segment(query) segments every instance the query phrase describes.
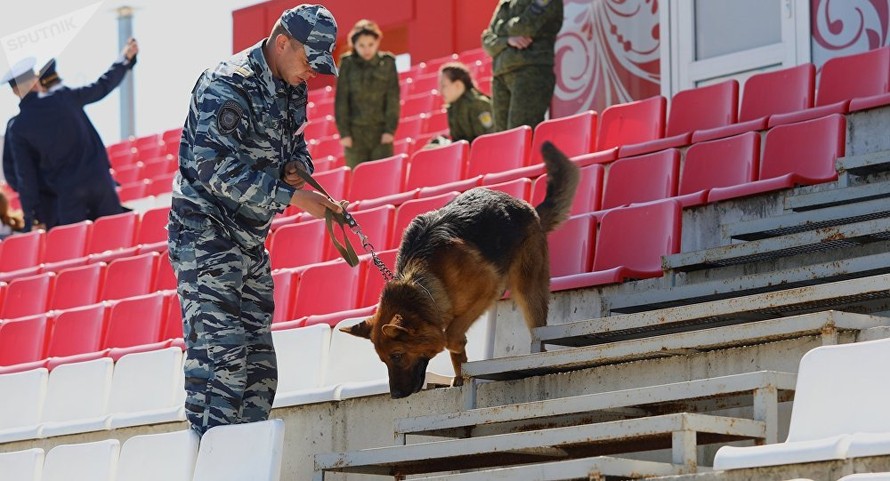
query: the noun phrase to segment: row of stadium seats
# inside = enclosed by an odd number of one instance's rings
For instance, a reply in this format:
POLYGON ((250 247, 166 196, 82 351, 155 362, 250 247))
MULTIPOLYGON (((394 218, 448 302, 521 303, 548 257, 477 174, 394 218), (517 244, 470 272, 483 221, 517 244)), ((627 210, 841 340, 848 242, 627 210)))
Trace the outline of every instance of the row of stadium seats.
POLYGON ((278 418, 268 421, 217 427, 210 430, 200 439, 191 429, 158 434, 132 436, 122 444, 116 438, 88 443, 58 445, 46 452, 41 447, 0 454, 0 474, 3 480, 28 481, 209 481, 250 479, 256 481, 276 481, 280 479, 284 437, 284 422, 278 418))

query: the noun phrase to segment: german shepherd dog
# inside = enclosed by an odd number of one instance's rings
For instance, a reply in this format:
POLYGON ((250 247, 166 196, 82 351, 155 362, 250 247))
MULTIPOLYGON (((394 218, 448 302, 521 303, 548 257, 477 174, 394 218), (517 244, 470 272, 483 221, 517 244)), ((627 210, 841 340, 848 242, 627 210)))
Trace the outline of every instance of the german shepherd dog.
POLYGON ((460 195, 441 209, 421 215, 414 219, 404 233, 396 261, 396 279, 384 285, 376 314, 367 320, 342 330, 353 335, 370 339, 380 359, 387 365, 391 397, 403 398, 420 390, 424 384, 428 362, 444 349, 448 349, 456 376, 452 385, 462 385, 461 364, 467 361, 465 350, 467 332, 471 324, 501 297, 507 288, 522 310, 529 329, 546 324, 549 300, 549 264, 547 235, 568 217, 579 178, 578 168, 548 141, 541 147, 547 172, 546 197, 537 207, 504 193, 477 187, 460 195))

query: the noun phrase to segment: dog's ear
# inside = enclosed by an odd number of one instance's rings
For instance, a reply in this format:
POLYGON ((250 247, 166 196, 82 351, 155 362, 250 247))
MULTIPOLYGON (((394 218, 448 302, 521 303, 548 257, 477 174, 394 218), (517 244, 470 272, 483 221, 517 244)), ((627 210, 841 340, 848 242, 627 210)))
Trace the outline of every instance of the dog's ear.
POLYGON ((396 314, 388 324, 382 326, 382 332, 387 336, 393 339, 397 339, 400 336, 409 334, 409 330, 403 327, 403 320, 402 315, 396 314))
POLYGON ((371 322, 370 324, 366 318, 366 320, 348 327, 341 327, 340 331, 359 337, 370 339, 371 327, 371 322))

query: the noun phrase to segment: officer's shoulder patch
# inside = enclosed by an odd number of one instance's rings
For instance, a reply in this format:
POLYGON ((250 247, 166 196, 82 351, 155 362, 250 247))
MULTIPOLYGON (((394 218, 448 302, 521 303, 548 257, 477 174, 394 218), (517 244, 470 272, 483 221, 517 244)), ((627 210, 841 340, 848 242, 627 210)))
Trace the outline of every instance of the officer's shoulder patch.
POLYGON ((479 122, 486 128, 491 128, 493 125, 493 120, 491 112, 487 111, 483 111, 485 112, 480 113, 478 117, 479 122))
POLYGON ((543 7, 547 7, 551 1, 552 0, 534 0, 534 1, 538 6, 543 7))
POLYGON ((535 15, 539 15, 543 13, 552 0, 533 0, 533 4, 531 6, 531 10, 535 15))
POLYGON ((248 78, 250 77, 255 73, 251 70, 244 66, 239 66, 233 71, 237 74, 243 77, 248 78))
POLYGON ((217 112, 217 124, 219 131, 223 134, 229 134, 236 130, 244 113, 242 108, 235 100, 226 100, 217 112))

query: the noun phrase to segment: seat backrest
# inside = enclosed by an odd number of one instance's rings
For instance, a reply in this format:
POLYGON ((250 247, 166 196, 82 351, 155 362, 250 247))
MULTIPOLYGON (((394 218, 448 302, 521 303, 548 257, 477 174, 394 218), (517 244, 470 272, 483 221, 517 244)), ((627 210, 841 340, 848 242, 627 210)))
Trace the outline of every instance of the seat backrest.
POLYGON ((409 164, 405 188, 407 190, 459 181, 463 178, 469 153, 470 144, 465 141, 458 141, 445 146, 421 150, 414 153, 409 164))
POLYGON ((276 230, 272 236, 271 245, 269 250, 272 269, 277 269, 302 266, 322 261, 326 239, 325 221, 321 219, 315 219, 309 221, 286 225, 276 230))
MULTIPOLYGON (((0 411, 0 431, 21 427, 37 425, 40 421, 46 397, 48 373, 45 367, 21 372, 0 375, 0 392, 4 393, 3 407, 0 411)), ((5 473, 1 468, 0 473, 5 473)), ((4 463, 0 461, 0 467, 4 463)))
POLYGON ((291 320, 290 315, 293 293, 293 284, 294 274, 293 270, 283 269, 272 274, 274 288, 273 293, 274 306, 273 323, 291 320))
POLYGON ((755 132, 749 132, 737 136, 694 144, 688 149, 679 182, 678 194, 683 195, 702 191, 717 187, 725 187, 742 184, 756 180, 760 149, 760 135, 755 132))
POLYGON ((78 223, 61 226, 57 226, 49 230, 46 235, 46 242, 43 262, 47 263, 76 258, 86 255, 86 248, 89 233, 92 221, 84 221, 78 223))
POLYGON ((331 327, 327 324, 322 323, 293 329, 276 330, 272 332, 278 363, 278 380, 277 393, 291 392, 321 386, 323 370, 328 358, 331 335, 331 327))
POLYGON ((108 401, 113 369, 113 362, 111 358, 104 357, 90 361, 64 364, 55 367, 49 375, 42 421, 47 422, 63 422, 94 418, 107 414, 108 401))
POLYGON ((397 127, 395 138, 399 139, 412 138, 418 137, 423 131, 423 127, 426 122, 427 114, 421 114, 410 117, 403 117, 399 120, 398 129, 397 127))
POLYGON ((550 277, 557 277, 583 273, 591 270, 594 248, 596 220, 594 216, 589 214, 583 214, 571 217, 557 229, 548 235, 548 248, 550 263, 550 277))
MULTIPOLYGON (((605 169, 602 165, 595 164, 581 168, 579 182, 577 187, 570 214, 575 215, 582 214, 595 211, 600 209, 603 191, 603 184, 605 169)), ((542 202, 546 195, 547 174, 538 177, 533 183, 530 203, 535 207, 542 202)))
POLYGON ((136 227, 138 220, 138 214, 134 211, 124 213, 101 217, 95 220, 87 249, 87 254, 99 253, 103 252, 132 246, 135 235, 136 227))
POLYGON ((28 450, 0 453, 0 471, 4 480, 15 481, 41 481, 45 454, 43 449, 39 448, 33 448, 28 450))
POLYGON ((308 122, 303 132, 305 138, 310 139, 322 138, 330 136, 334 134, 336 125, 335 125, 333 116, 325 116, 321 117, 318 117, 308 122))
POLYGON ((164 293, 157 293, 124 299, 115 302, 109 309, 107 325, 102 348, 123 348, 159 342, 164 304, 164 293))
POLYGON ((166 313, 163 317, 163 323, 160 340, 175 339, 183 339, 183 323, 181 303, 179 295, 175 292, 167 296, 166 305, 166 313))
POLYGON ((535 127, 529 162, 533 165, 543 162, 541 151, 541 145, 546 141, 550 141, 569 158, 589 153, 594 151, 596 142, 594 136, 596 131, 597 113, 593 111, 586 111, 571 116, 546 120, 535 127))
POLYGON ((419 215, 428 212, 441 208, 456 197, 459 193, 453 192, 445 194, 408 201, 404 203, 397 208, 391 238, 390 236, 389 248, 396 248, 401 242, 401 236, 413 219, 419 215))
POLYGON ((348 185, 348 178, 351 171, 348 167, 340 167, 338 168, 314 174, 313 177, 325 190, 329 195, 335 199, 344 199, 348 185))
POLYGON ((305 316, 316 314, 323 314, 356 308, 359 276, 359 270, 349 266, 343 259, 320 264, 315 264, 296 274, 299 278, 297 282, 292 306, 294 319, 305 316))
POLYGON ((518 199, 528 201, 532 182, 529 178, 520 178, 512 180, 484 186, 484 187, 494 191, 506 193, 518 199))
POLYGON ((890 399, 890 384, 883 382, 886 376, 885 366, 890 362, 890 338, 880 340, 819 347, 808 352, 802 357, 797 377, 795 397, 787 441, 792 442, 816 440, 843 434, 864 433, 890 433, 890 414, 887 409, 890 399))
POLYGON ((439 74, 435 71, 430 71, 430 73, 421 74, 413 78, 409 85, 408 94, 411 95, 417 95, 421 94, 428 95, 432 95, 431 91, 438 89, 438 80, 439 74))
POLYGON ((170 348, 124 355, 117 362, 114 368, 110 394, 109 411, 112 415, 119 414, 128 414, 175 407, 179 400, 183 389, 182 350, 176 346, 170 348))
POLYGON ((284 423, 280 418, 265 421, 214 427, 207 431, 201 439, 196 464, 193 481, 276 481, 280 479, 284 437, 284 423))
POLYGON ((663 96, 656 96, 644 100, 614 105, 607 108, 600 114, 599 123, 599 133, 596 139, 598 151, 625 145, 649 141, 662 138, 665 131, 665 116, 667 101, 663 96))
POLYGON ((798 123, 774 127, 767 132, 759 175, 759 179, 767 179, 795 173, 810 179, 825 181, 837 179, 835 160, 844 155, 846 140, 846 121, 843 115, 835 114, 826 117, 798 123))
POLYGON ((46 454, 44 465, 42 481, 114 481, 118 459, 120 444, 117 439, 108 439, 102 441, 87 443, 57 445, 46 454))
MULTIPOLYGON (((350 213, 361 228, 362 232, 375 249, 387 247, 396 209, 393 205, 386 204, 372 209, 355 211, 350 213)), ((324 260, 332 260, 341 257, 330 239, 325 237, 322 242, 325 248, 324 260)), ((361 240, 355 233, 347 229, 346 235, 356 250, 363 252, 361 240)), ((339 239, 340 233, 337 233, 339 239)))
POLYGON ((325 139, 311 142, 309 148, 314 160, 329 156, 339 157, 343 155, 343 148, 338 137, 325 139))
POLYGON ((0 272, 12 271, 36 266, 40 262, 41 251, 44 234, 43 230, 36 230, 26 233, 21 233, 8 237, 2 241, 0 252, 0 272))
POLYGON ((831 58, 822 67, 816 97, 815 106, 823 106, 859 97, 878 95, 890 91, 890 75, 890 47, 882 47, 862 53, 831 58))
MULTIPOLYGON (((364 276, 360 290, 358 307, 365 307, 377 304, 385 281, 381 273, 369 258, 366 268, 364 270, 364 276)), ((389 270, 394 271, 397 254, 397 249, 377 252, 378 257, 389 270)))
POLYGON ((8 319, 44 313, 48 307, 51 283, 56 274, 50 272, 33 276, 16 278, 9 283, 0 314, 0 318, 8 319))
POLYGON ((187 429, 168 433, 141 435, 131 437, 125 441, 121 448, 117 469, 116 481, 191 481, 193 475, 199 447, 199 437, 192 429, 187 429))
POLYGON ((159 254, 155 252, 150 252, 143 254, 114 260, 107 266, 105 279, 100 296, 100 300, 111 300, 143 295, 151 292, 159 254))
POLYGON ((681 91, 674 95, 672 99, 665 134, 668 137, 698 130, 725 126, 736 122, 738 113, 738 80, 731 79, 718 83, 681 91))
POLYGON ((403 154, 383 159, 360 163, 353 169, 352 178, 350 184, 349 194, 346 198, 353 202, 358 200, 369 199, 395 194, 401 192, 404 180, 405 167, 407 163, 407 156, 403 154))
POLYGON ((414 95, 406 98, 401 102, 400 116, 404 118, 423 114, 427 114, 433 110, 435 101, 438 100, 435 96, 426 93, 424 94, 414 95))
POLYGON ((528 165, 529 156, 531 148, 532 129, 528 126, 521 126, 513 129, 495 133, 481 135, 474 140, 471 146, 467 168, 466 178, 469 178, 493 172, 501 172, 522 167, 528 165))
POLYGON ((106 310, 104 304, 96 304, 92 305, 60 311, 53 320, 53 327, 47 347, 47 357, 64 357, 79 354, 99 351, 102 345, 102 337, 105 330, 105 318, 106 310))
POLYGON ((672 199, 635 206, 611 210, 602 217, 596 243, 593 265, 593 271, 605 270, 621 266, 638 271, 656 272, 662 269, 662 256, 678 252, 680 247, 680 236, 681 208, 679 203, 672 199))
POLYGON ((739 122, 743 122, 762 118, 770 115, 794 112, 813 107, 815 92, 815 66, 810 63, 774 71, 755 74, 747 79, 744 84, 739 115, 739 122))
POLYGON ((146 211, 142 214, 142 218, 139 224, 138 234, 135 243, 138 244, 148 244, 165 241, 167 240, 167 233, 166 229, 170 208, 165 206, 151 209, 146 211))
POLYGON ((154 284, 151 290, 153 291, 164 290, 175 290, 177 287, 177 279, 170 260, 168 252, 164 250, 157 259, 157 267, 154 284))
POLYGON ((98 301, 101 285, 106 267, 105 263, 100 262, 61 270, 57 273, 50 306, 52 310, 65 309, 92 304, 98 301))
POLYGON ((601 208, 608 209, 634 203, 641 203, 675 196, 677 191, 680 157, 679 151, 675 149, 668 149, 650 154, 620 159, 611 164, 606 177, 601 208))
POLYGON ((44 349, 46 341, 47 323, 47 314, 38 314, 31 316, 0 322, 0 366, 5 366, 36 361, 44 358, 44 349))
POLYGON ((430 113, 424 125, 424 133, 436 133, 445 131, 449 131, 450 127, 448 121, 448 115, 447 110, 441 110, 430 113))
POLYGON ((350 382, 361 382, 388 379, 388 373, 386 365, 379 358, 372 343, 365 339, 340 331, 341 328, 353 325, 364 320, 366 318, 350 318, 339 322, 332 331, 329 359, 323 381, 323 385, 330 386, 350 382))

